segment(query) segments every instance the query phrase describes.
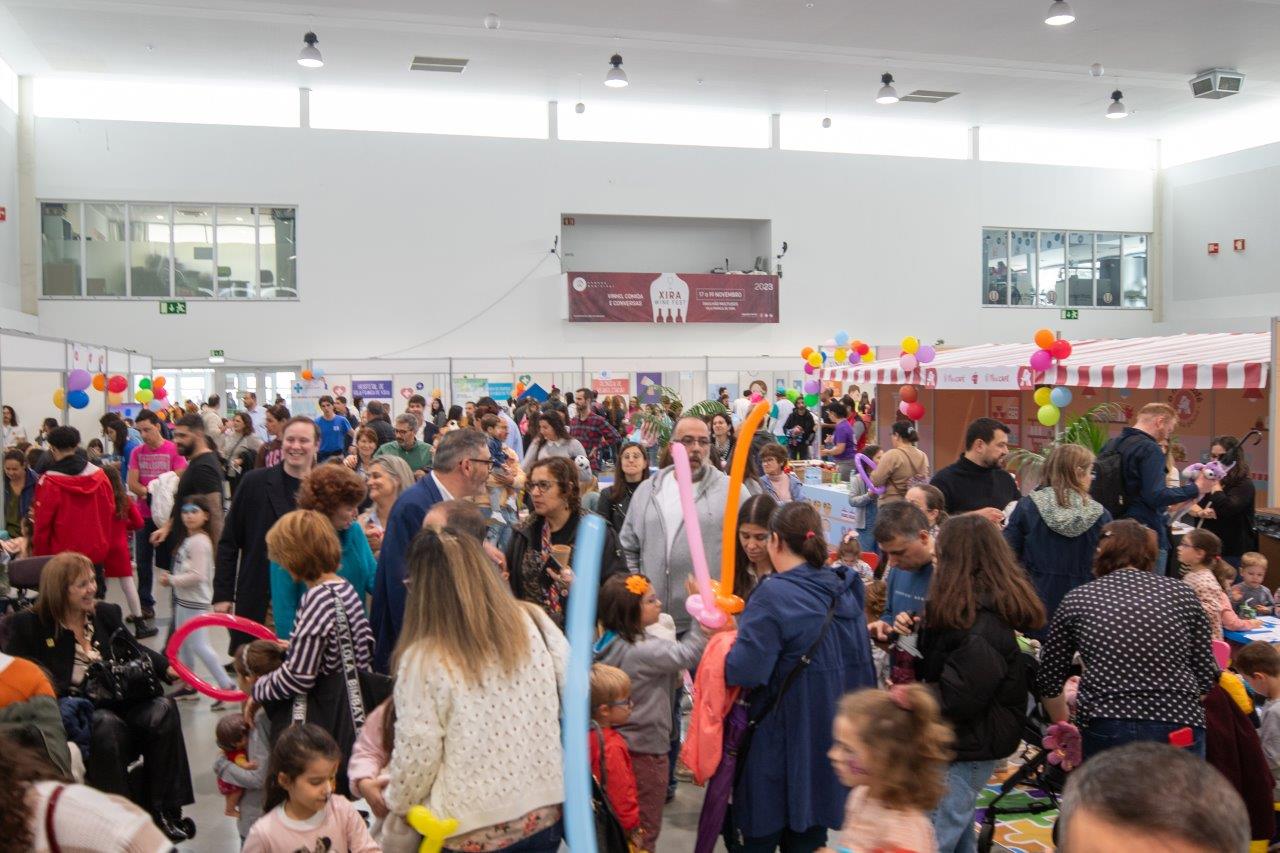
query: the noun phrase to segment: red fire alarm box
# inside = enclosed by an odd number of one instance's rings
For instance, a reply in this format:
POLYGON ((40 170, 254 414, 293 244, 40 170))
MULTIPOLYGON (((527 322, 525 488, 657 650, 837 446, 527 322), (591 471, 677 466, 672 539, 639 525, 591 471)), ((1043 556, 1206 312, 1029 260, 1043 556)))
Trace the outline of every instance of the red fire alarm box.
POLYGON ((1243 238, 1238 238, 1233 240, 1233 249, 1237 252, 1243 252, 1246 248, 1246 240, 1243 238))
POLYGON ((1220 251, 1220 244, 1216 242, 1209 242, 1208 245, 1208 254, 1213 255, 1217 255, 1220 251))

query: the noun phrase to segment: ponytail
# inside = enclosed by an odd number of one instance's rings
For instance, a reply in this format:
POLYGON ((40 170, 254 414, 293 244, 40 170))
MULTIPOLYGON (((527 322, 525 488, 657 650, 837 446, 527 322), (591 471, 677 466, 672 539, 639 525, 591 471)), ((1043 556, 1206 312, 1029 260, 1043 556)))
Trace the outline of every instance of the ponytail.
POLYGON ((800 556, 813 568, 821 568, 827 563, 828 550, 822 530, 822 520, 810 503, 794 501, 781 505, 770 517, 769 528, 791 551, 800 556))
POLYGON ((1196 528, 1185 534, 1184 541, 1191 546, 1204 552, 1205 556, 1205 564, 1215 576, 1226 592, 1236 579, 1236 570, 1221 558, 1222 546, 1220 538, 1215 534, 1203 528, 1196 528))
POLYGON ((891 428, 891 432, 903 440, 915 445, 919 440, 919 435, 913 422, 907 421, 896 421, 891 428))

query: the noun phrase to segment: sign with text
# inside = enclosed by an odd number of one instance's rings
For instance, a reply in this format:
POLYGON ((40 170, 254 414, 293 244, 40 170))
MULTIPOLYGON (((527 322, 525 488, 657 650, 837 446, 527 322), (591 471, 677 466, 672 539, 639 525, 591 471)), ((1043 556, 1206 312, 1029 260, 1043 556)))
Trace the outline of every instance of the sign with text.
POLYGON ((1060 318, 1063 320, 1079 320, 1079 309, 1062 309, 1060 313, 1060 318))
POLYGON ((569 299, 569 321, 574 322, 694 323, 779 323, 779 277, 765 274, 751 275, 591 272, 570 272, 565 275, 569 299))
POLYGON ((366 401, 373 400, 391 400, 393 396, 393 382, 392 378, 382 379, 353 379, 351 383, 351 393, 353 397, 359 397, 366 401))
POLYGON ((935 368, 931 366, 920 369, 920 383, 929 388, 948 390, 970 389, 974 390, 1031 389, 1035 387, 1036 382, 1043 379, 1044 374, 1025 366, 1007 366, 935 368))
POLYGON ((159 305, 159 313, 163 315, 184 315, 188 314, 187 307, 186 301, 162 301, 158 303, 159 305))
POLYGON ((630 392, 630 379, 626 377, 618 377, 602 378, 596 377, 591 380, 592 390, 602 397, 607 396, 628 396, 630 392))
POLYGON ((488 383, 488 395, 500 404, 505 405, 507 400, 514 396, 515 382, 491 382, 488 383))

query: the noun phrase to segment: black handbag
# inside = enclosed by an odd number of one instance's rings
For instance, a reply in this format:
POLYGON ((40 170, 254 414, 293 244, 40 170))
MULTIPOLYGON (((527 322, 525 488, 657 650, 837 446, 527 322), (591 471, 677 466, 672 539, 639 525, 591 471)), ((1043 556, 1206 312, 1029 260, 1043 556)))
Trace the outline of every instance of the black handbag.
POLYGON ((590 726, 599 745, 600 757, 600 776, 599 781, 592 775, 592 804, 594 815, 598 853, 629 853, 630 845, 628 837, 610 803, 606 794, 607 774, 604 739, 601 728, 593 721, 590 726))
POLYGON ((121 710, 142 702, 149 701, 163 695, 163 684, 156 672, 149 656, 135 648, 124 628, 116 629, 108 640, 106 652, 102 660, 93 662, 87 667, 80 692, 97 707, 113 710, 121 710))

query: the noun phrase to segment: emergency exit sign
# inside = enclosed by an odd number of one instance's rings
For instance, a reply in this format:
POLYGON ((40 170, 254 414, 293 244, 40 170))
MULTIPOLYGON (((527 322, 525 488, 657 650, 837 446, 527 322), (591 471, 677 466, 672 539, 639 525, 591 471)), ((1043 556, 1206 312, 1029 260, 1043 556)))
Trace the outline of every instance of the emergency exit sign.
POLYGON ((1079 320, 1079 309, 1062 309, 1060 313, 1060 318, 1063 320, 1079 320))
POLYGON ((178 300, 180 301, 163 301, 159 302, 159 313, 163 315, 185 315, 188 313, 187 308, 187 302, 178 300))

